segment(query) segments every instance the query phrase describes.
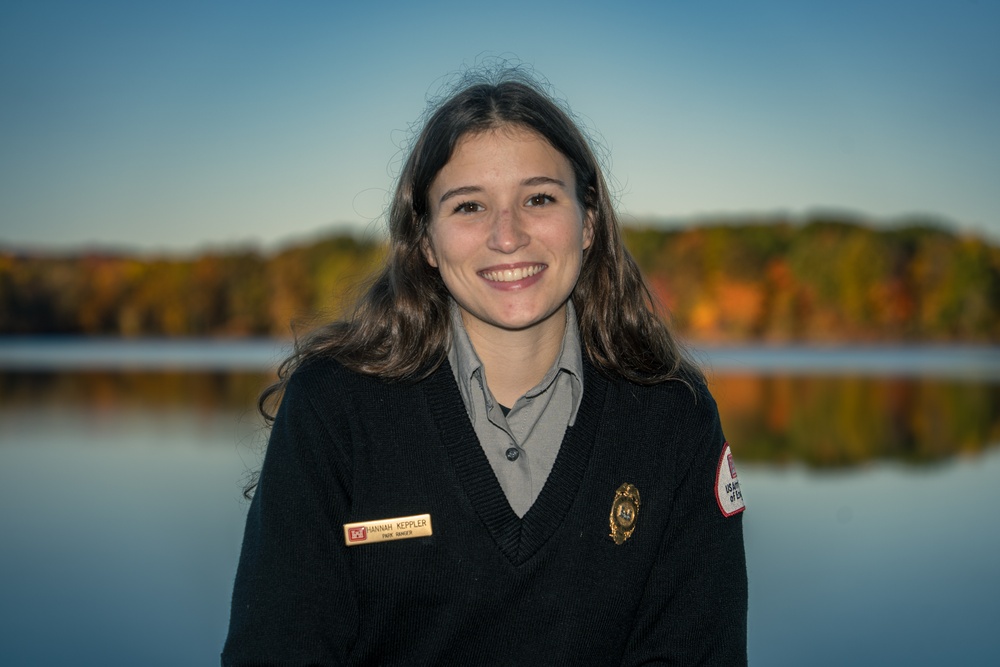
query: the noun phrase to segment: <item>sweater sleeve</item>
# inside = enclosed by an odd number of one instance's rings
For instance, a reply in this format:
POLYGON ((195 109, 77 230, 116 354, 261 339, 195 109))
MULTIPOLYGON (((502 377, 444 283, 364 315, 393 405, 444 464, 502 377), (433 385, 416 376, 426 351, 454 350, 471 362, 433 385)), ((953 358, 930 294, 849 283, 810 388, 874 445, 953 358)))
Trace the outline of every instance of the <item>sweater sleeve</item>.
POLYGON ((335 400, 323 401, 323 410, 316 409, 316 396, 337 396, 332 378, 312 373, 312 381, 303 381, 299 373, 291 379, 272 428, 259 482, 248 512, 242 549, 233 592, 229 632, 222 655, 223 666, 256 665, 335 665, 344 663, 358 631, 358 609, 341 530, 350 506, 349 429, 345 421, 329 413, 341 405, 335 400))
POLYGON ((746 665, 747 580, 742 528, 742 495, 736 507, 717 496, 719 474, 735 470, 731 463, 714 403, 710 397, 706 397, 712 413, 708 427, 694 446, 687 471, 680 476, 670 520, 657 560, 647 582, 642 604, 629 641, 623 665, 746 665))

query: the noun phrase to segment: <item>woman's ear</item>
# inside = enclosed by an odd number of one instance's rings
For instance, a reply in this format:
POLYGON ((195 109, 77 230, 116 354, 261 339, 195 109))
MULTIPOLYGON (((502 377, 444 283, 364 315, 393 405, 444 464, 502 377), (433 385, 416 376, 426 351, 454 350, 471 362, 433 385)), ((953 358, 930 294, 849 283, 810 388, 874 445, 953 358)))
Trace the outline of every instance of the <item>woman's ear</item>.
POLYGON ((437 259, 428 235, 425 233, 420 242, 420 248, 428 264, 434 268, 438 268, 437 259))
POLYGON ((593 209, 588 209, 585 213, 583 221, 583 249, 585 250, 590 247, 594 239, 595 212, 593 209))

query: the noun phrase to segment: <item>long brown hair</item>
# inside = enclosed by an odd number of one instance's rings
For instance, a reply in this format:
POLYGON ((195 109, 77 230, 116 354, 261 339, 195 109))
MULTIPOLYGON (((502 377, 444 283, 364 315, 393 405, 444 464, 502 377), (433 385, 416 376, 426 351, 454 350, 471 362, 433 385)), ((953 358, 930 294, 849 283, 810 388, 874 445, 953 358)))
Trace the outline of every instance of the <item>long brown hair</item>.
POLYGON ((578 201, 594 219, 594 240, 584 254, 580 276, 571 296, 577 311, 583 353, 605 375, 616 375, 641 385, 677 380, 689 385, 700 380, 700 372, 689 362, 666 324, 631 255, 624 246, 611 196, 592 147, 576 123, 534 80, 515 69, 485 75, 467 75, 455 93, 433 106, 404 163, 388 213, 389 243, 387 262, 359 299, 350 319, 324 324, 296 342, 294 353, 279 368, 279 379, 262 393, 258 406, 266 418, 272 419, 269 407, 296 368, 315 357, 332 357, 351 370, 394 381, 417 380, 433 372, 445 360, 450 345, 449 294, 436 268, 429 265, 421 249, 430 224, 429 188, 463 136, 504 127, 523 127, 542 136, 569 161, 574 171, 578 201))

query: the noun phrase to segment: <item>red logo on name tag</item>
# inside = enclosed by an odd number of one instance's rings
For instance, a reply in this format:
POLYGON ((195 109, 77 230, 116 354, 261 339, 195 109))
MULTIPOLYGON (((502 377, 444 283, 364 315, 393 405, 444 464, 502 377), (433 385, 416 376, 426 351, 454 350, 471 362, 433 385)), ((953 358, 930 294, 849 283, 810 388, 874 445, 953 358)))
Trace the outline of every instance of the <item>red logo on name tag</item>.
POLYGON ((731 452, 727 454, 727 459, 731 478, 736 478, 737 474, 736 473, 733 457, 731 452))
POLYGON ((366 528, 362 526, 363 527, 353 528, 349 529, 349 540, 353 542, 362 541, 366 540, 367 535, 366 532, 366 528))

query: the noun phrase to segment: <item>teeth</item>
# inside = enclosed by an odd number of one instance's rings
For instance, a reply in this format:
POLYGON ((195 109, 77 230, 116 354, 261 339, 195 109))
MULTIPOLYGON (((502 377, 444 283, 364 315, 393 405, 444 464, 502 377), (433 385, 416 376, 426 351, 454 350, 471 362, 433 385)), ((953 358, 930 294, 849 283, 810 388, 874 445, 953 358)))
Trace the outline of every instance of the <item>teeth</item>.
POLYGON ((507 269, 500 271, 484 271, 479 274, 488 280, 498 282, 514 282, 535 275, 543 269, 545 265, 532 265, 532 266, 507 269))

